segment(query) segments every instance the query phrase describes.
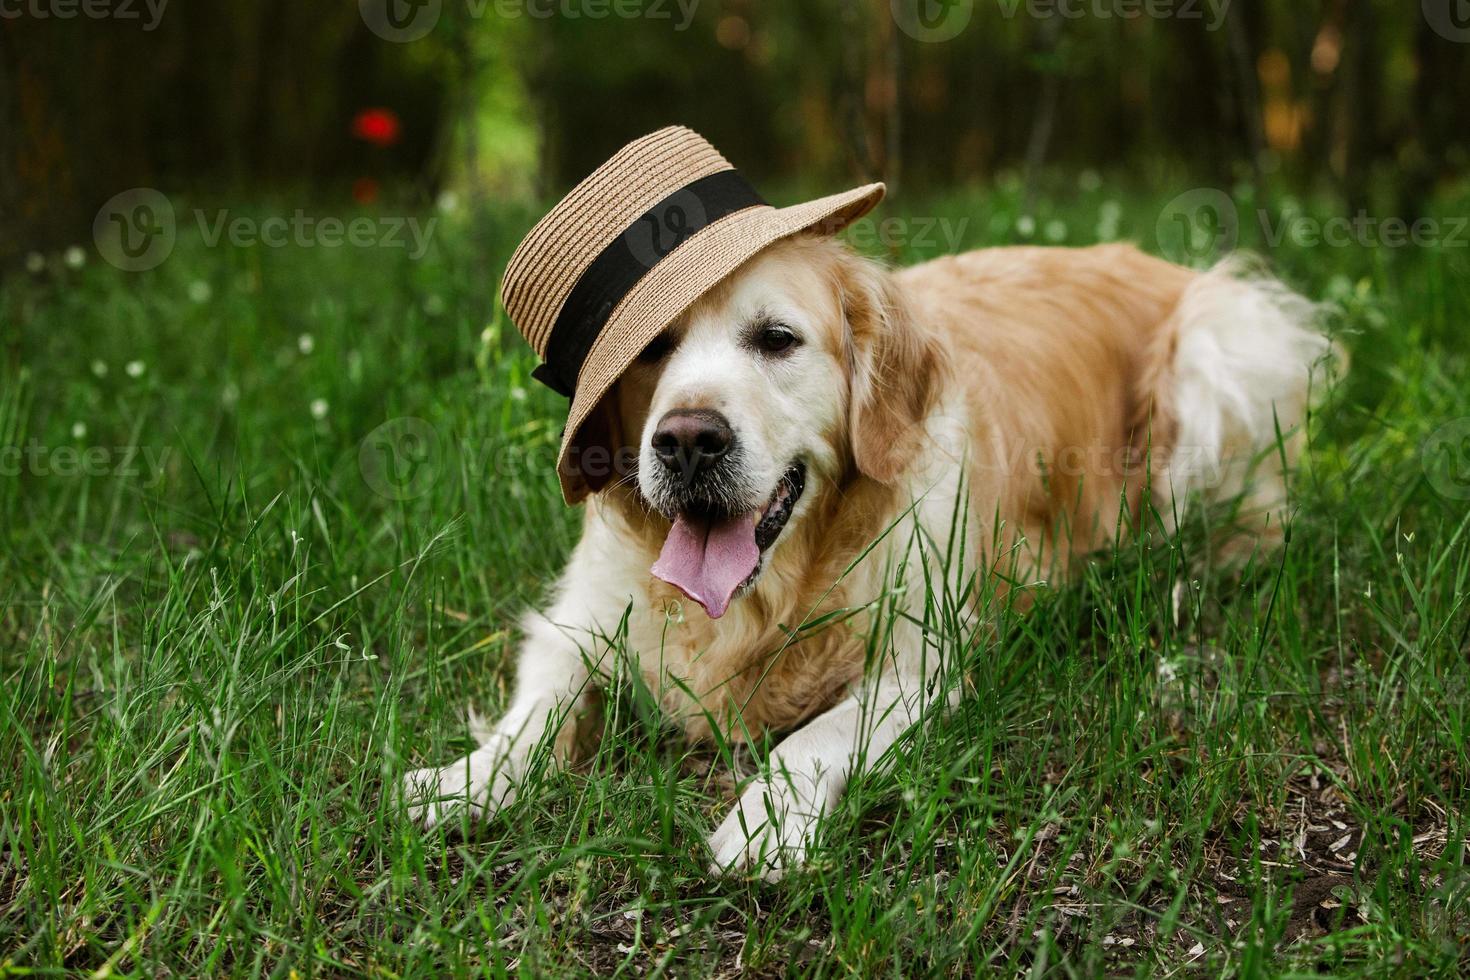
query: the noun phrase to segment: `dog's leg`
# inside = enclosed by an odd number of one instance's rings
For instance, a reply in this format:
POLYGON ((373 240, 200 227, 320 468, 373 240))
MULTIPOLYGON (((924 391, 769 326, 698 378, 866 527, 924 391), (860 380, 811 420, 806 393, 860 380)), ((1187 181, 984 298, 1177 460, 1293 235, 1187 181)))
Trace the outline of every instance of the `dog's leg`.
MULTIPOLYGON (((960 696, 926 627, 925 588, 902 589, 908 608, 892 620, 891 647, 881 663, 873 664, 866 679, 837 705, 805 724, 774 749, 765 772, 751 784, 709 840, 715 873, 757 869, 769 881, 804 862, 821 817, 832 809, 853 776, 872 767, 908 728, 919 722, 927 707, 942 702, 952 703, 960 696)), ((920 566, 928 567, 925 585, 938 584, 948 597, 963 597, 972 572, 967 535, 974 522, 967 508, 958 505, 965 492, 962 476, 968 436, 959 410, 950 405, 927 423, 931 453, 913 468, 915 515, 923 531, 912 534, 892 533, 884 546, 903 555, 901 563, 917 580, 920 566), (954 527, 955 514, 965 514, 962 525, 954 527)), ((873 567, 896 567, 892 558, 873 567)))
POLYGON ((779 879, 787 869, 802 865, 821 817, 832 809, 853 776, 873 766, 899 737, 919 719, 934 693, 934 678, 915 672, 877 676, 825 713, 791 734, 772 753, 768 770, 745 790, 738 803, 709 840, 715 874, 756 869, 770 882, 779 879))
POLYGON ((584 532, 558 587, 556 600, 547 612, 531 614, 523 623, 525 638, 518 657, 514 696, 504 716, 492 726, 474 725, 478 748, 452 765, 415 770, 406 774, 403 785, 413 818, 429 827, 441 823, 463 807, 473 820, 489 817, 512 800, 531 766, 540 760, 537 749, 545 745, 545 763, 559 766, 569 759, 577 736, 577 722, 601 682, 608 639, 614 634, 631 597, 610 590, 606 549, 612 545, 607 528, 590 513, 584 532))

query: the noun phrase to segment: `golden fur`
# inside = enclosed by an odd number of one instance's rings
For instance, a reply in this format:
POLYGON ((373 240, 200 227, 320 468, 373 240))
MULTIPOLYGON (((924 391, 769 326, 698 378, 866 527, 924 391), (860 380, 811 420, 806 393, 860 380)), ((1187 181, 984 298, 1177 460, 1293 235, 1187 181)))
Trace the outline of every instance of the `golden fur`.
MULTIPOLYGON (((675 672, 676 685, 651 671, 648 680, 693 737, 707 735, 711 713, 729 738, 791 728, 824 709, 863 675, 868 621, 864 617, 793 640, 791 626, 865 604, 842 574, 910 502, 890 485, 920 448, 924 422, 943 387, 962 390, 971 445, 968 490, 980 526, 972 532, 978 565, 999 569, 1013 583, 1063 573, 1070 558, 1105 546, 1118 525, 1120 498, 1134 519, 1145 494, 1146 452, 1167 447, 1168 419, 1158 417, 1157 380, 1167 373, 1169 315, 1195 274, 1122 245, 1077 250, 997 249, 942 259, 892 274, 857 257, 831 238, 800 238, 771 248, 769 261, 817 267, 834 285, 833 302, 820 322, 832 350, 851 344, 841 388, 852 393, 859 360, 870 359, 873 380, 848 407, 849 426, 829 434, 846 463, 839 480, 821 483, 802 523, 788 531, 756 590, 719 621, 691 614, 661 633, 662 670, 675 672)), ((625 481, 591 505, 615 517, 645 565, 653 564, 670 524, 647 508, 634 483, 625 481)), ((632 372, 613 395, 618 432, 642 432, 656 377, 632 372)), ((646 585, 652 609, 679 610, 684 601, 674 587, 650 579, 646 585)), ((700 304, 717 310, 726 296, 718 289, 700 304)))
POLYGON ((942 692, 925 627, 924 589, 889 590, 896 569, 960 594, 976 576, 993 575, 1001 591, 1062 578, 1073 561, 1143 523, 1146 500, 1158 505, 1167 532, 1183 498, 1244 495, 1245 548, 1279 533, 1285 502, 1285 472, 1298 448, 1310 367, 1329 347, 1313 326, 1313 307, 1272 280, 1232 267, 1196 273, 1118 245, 1081 249, 1007 248, 968 253, 892 273, 829 238, 802 236, 772 245, 726 280, 669 329, 669 355, 631 366, 602 405, 588 430, 639 459, 637 470, 605 486, 587 505, 583 534, 546 613, 528 617, 514 700, 503 718, 480 734, 480 748, 454 766, 410 772, 407 785, 426 802, 416 812, 433 824, 455 800, 484 815, 512 799, 543 733, 556 763, 570 752, 574 720, 609 673, 608 656, 622 648, 689 736, 740 739, 769 730, 791 732, 709 842, 717 868, 758 867, 771 877, 803 856, 817 824, 853 773, 872 763, 942 692), (721 411, 744 440, 745 483, 768 495, 793 457, 807 467, 806 490, 747 588, 718 620, 649 574, 671 525, 654 505, 662 475, 649 447, 655 422, 673 409, 721 411), (742 325, 776 315, 801 336, 796 354, 774 362, 740 346, 742 325), (947 540, 958 517, 966 534, 962 560, 941 562, 933 543, 947 540), (898 610, 889 633, 875 637, 876 610, 885 601, 898 610), (1270 451, 1283 432, 1285 453, 1270 451))

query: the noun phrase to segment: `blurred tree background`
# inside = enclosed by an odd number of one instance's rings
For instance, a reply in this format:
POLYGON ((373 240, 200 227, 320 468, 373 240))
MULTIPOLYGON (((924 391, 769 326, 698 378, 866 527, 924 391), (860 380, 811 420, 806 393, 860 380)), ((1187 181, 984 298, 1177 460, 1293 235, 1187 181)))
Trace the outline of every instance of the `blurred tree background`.
POLYGON ((0 7, 0 262, 86 239, 99 205, 127 187, 288 194, 314 201, 427 203, 447 192, 484 206, 556 195, 631 137, 673 121, 698 128, 756 180, 822 188, 878 177, 905 189, 979 185, 1008 169, 1035 181, 1049 168, 1089 169, 1149 181, 1180 170, 1198 179, 1267 182, 1335 193, 1348 213, 1371 203, 1411 217, 1436 185, 1464 176, 1470 146, 1463 107, 1470 92, 1470 25, 1462 0, 722 0, 240 0, 227 5, 189 0, 5 0, 0 7), (363 133, 363 111, 382 110, 391 131, 363 133))

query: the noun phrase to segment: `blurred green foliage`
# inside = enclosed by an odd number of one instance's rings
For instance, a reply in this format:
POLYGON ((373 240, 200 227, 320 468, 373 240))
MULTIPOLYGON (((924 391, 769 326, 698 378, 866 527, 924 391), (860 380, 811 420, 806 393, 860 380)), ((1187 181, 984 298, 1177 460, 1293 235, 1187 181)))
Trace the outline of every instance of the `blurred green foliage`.
POLYGON ((758 179, 823 185, 869 177, 921 188, 982 183, 1010 167, 1034 176, 1044 165, 1149 170, 1175 165, 1214 183, 1237 178, 1327 187, 1352 207, 1385 187, 1393 208, 1415 213, 1434 187, 1463 175, 1469 155, 1458 94, 1470 91, 1470 33, 1455 18, 1457 0, 806 0, 368 0, 323 4, 254 0, 223 6, 184 0, 107 16, 61 15, 61 0, 36 0, 0 23, 0 258, 78 240, 103 201, 129 186, 289 191, 316 199, 348 199, 355 180, 370 176, 400 199, 428 201, 447 188, 487 203, 558 194, 630 138, 673 121, 694 126, 758 179), (352 115, 368 106, 390 108, 403 122, 402 140, 387 149, 352 139, 352 115))

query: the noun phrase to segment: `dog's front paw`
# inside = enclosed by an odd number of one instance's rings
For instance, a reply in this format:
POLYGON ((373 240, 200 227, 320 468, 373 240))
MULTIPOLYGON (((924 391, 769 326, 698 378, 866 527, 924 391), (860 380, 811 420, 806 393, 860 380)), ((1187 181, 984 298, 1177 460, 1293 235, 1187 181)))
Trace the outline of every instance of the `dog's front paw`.
POLYGON ((411 771, 403 777, 403 793, 412 819, 426 827, 432 828, 454 818, 462 812, 473 822, 486 819, 514 800, 516 786, 510 758, 495 747, 482 747, 450 765, 439 768, 431 767, 411 771))
POLYGON ((761 779, 749 785, 736 806, 710 838, 709 847, 713 857, 711 871, 716 874, 755 873, 769 882, 778 881, 787 871, 802 866, 815 837, 823 808, 816 800, 794 790, 789 783, 779 778, 775 780, 761 779))

